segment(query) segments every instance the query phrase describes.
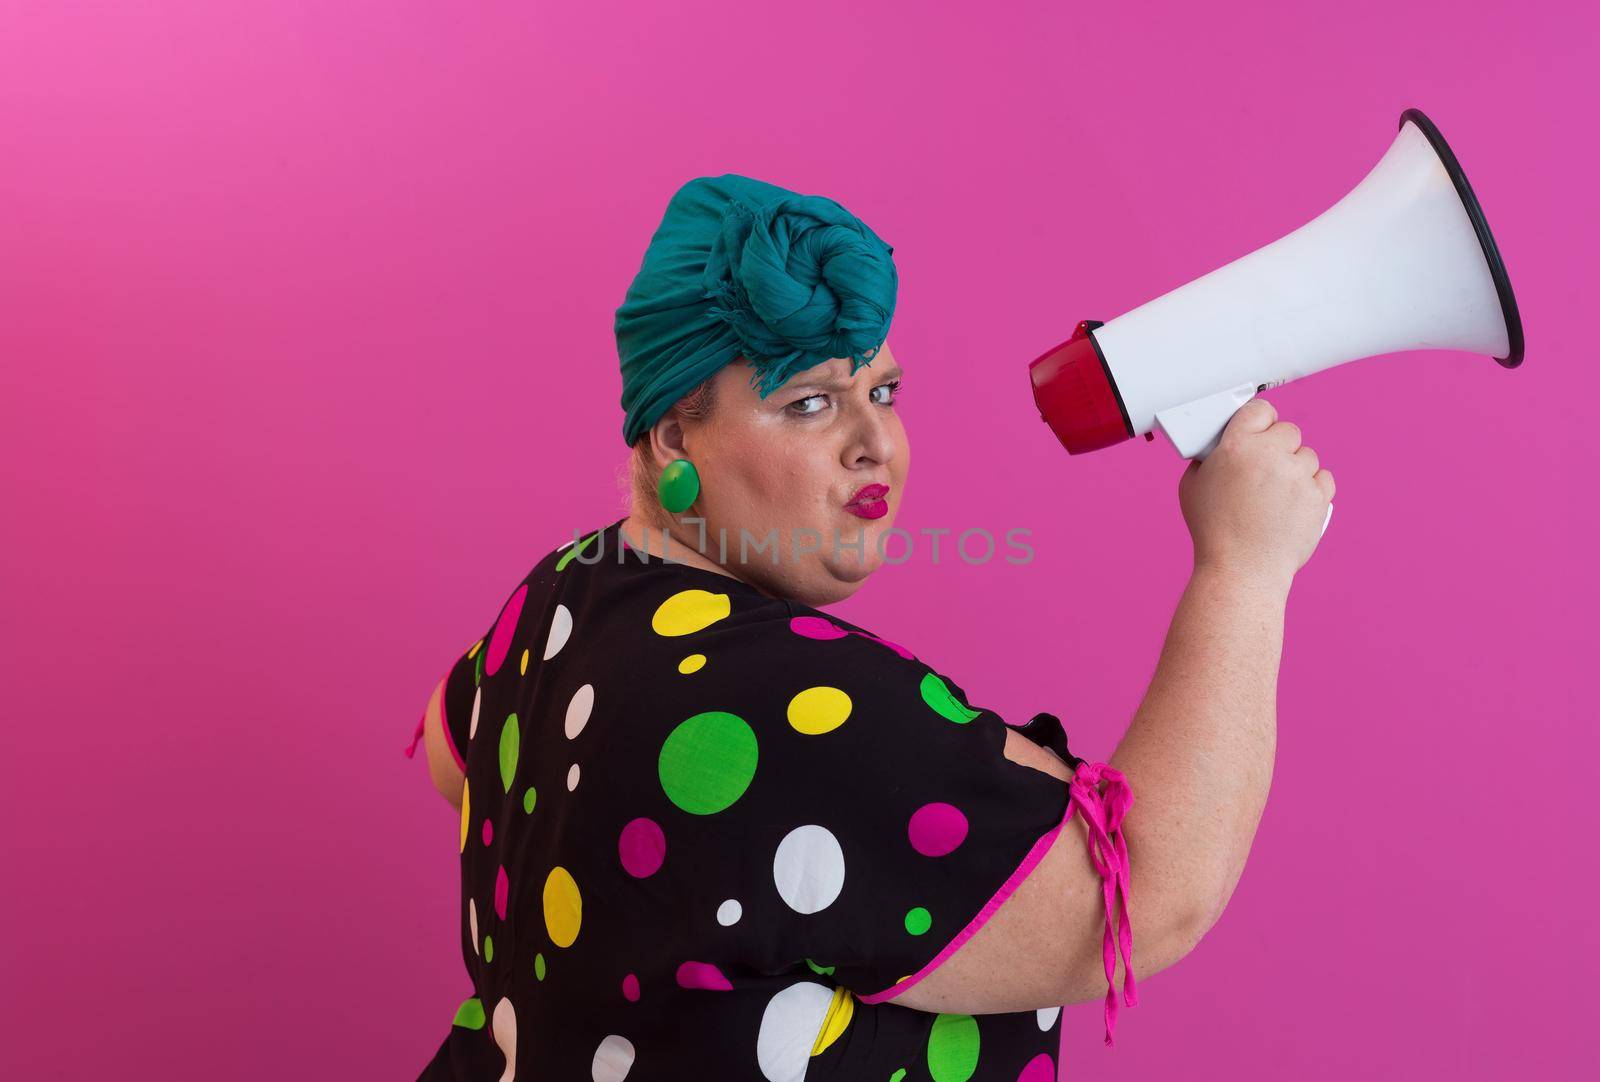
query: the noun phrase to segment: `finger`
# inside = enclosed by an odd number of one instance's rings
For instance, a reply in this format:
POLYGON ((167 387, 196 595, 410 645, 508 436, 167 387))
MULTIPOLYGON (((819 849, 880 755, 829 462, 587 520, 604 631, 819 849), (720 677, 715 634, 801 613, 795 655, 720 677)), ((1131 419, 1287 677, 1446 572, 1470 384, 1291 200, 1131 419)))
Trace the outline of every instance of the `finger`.
POLYGON ((1305 465, 1307 476, 1314 476, 1320 467, 1320 459, 1318 455, 1310 446, 1302 444, 1293 454, 1294 458, 1305 465))
POLYGON ((1327 497, 1330 501, 1334 498, 1336 487, 1333 474, 1324 467, 1318 471, 1313 477, 1321 486, 1327 497))
POLYGON ((1275 441, 1278 446, 1291 453, 1297 451, 1303 444, 1302 432, 1299 426, 1292 422, 1280 420, 1269 427, 1266 431, 1266 435, 1275 441))
POLYGON ((1245 404, 1233 415, 1225 429, 1225 434, 1230 431, 1241 433, 1255 433, 1264 431, 1277 420, 1277 411, 1271 402, 1261 398, 1254 398, 1245 404))

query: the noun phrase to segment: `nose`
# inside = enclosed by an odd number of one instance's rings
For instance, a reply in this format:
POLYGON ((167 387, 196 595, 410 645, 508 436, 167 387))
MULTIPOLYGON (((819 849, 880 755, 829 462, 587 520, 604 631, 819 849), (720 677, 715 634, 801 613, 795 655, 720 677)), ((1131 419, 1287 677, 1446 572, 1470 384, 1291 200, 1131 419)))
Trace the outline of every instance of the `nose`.
POLYGON ((877 464, 886 465, 893 460, 897 452, 895 426, 897 422, 891 411, 878 404, 868 404, 855 410, 850 440, 846 443, 844 463, 849 468, 859 468, 863 465, 877 464))

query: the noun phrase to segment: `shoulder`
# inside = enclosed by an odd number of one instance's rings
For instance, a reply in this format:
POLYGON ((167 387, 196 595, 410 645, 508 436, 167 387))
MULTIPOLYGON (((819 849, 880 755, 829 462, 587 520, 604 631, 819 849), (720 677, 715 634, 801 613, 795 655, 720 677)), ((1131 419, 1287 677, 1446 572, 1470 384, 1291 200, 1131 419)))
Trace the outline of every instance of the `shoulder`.
POLYGON ((829 675, 869 675, 881 678, 897 677, 917 682, 926 676, 937 676, 932 667, 909 648, 841 618, 793 601, 740 596, 732 605, 724 630, 730 647, 743 659, 763 661, 774 673, 780 664, 791 678, 829 675))

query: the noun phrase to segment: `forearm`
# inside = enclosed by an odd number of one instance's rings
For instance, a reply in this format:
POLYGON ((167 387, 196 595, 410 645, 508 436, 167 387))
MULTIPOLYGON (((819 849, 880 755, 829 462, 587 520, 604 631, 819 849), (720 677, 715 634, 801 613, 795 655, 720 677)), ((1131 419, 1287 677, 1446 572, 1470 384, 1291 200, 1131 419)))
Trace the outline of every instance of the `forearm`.
POLYGON ((1289 579, 1253 575, 1197 566, 1178 604, 1149 690, 1110 762, 1127 775, 1135 801, 1122 829, 1129 848, 1135 924, 1172 933, 1145 962, 1159 969, 1187 952, 1219 916, 1242 872, 1269 790, 1275 749, 1276 695, 1289 579))

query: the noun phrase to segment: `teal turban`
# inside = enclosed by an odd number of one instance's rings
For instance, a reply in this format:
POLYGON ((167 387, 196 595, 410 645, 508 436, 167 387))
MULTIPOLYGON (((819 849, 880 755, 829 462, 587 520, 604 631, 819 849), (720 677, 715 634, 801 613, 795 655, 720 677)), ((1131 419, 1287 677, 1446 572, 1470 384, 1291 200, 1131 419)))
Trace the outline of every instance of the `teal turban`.
POLYGON ((875 355, 886 337, 896 302, 898 280, 891 247, 839 203, 821 196, 804 195, 736 174, 691 179, 673 195, 614 320, 622 377, 623 435, 630 445, 690 390, 741 355, 755 368, 750 382, 763 399, 795 373, 834 358, 850 357, 852 374, 875 355))

